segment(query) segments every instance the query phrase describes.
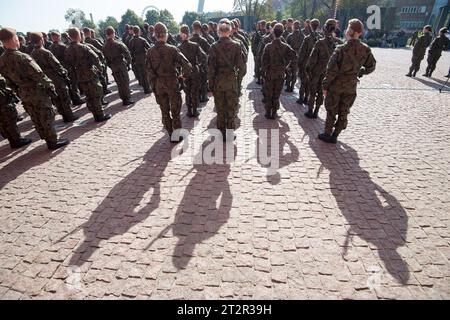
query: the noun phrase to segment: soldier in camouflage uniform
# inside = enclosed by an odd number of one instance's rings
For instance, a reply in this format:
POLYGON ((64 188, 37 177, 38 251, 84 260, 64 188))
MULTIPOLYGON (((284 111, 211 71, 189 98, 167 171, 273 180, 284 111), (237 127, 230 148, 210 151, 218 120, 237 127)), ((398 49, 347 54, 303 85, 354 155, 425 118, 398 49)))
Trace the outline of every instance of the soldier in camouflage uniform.
POLYGON ((434 39, 429 50, 427 62, 429 63, 426 70, 425 77, 431 77, 442 54, 442 52, 448 48, 450 41, 446 36, 447 31, 448 32, 447 28, 442 28, 440 31, 439 36, 434 39))
POLYGON ((288 20, 287 18, 287 23, 285 31, 283 33, 283 38, 287 40, 287 39, 289 36, 294 30, 293 26, 294 22, 295 21, 291 18, 289 18, 288 20))
POLYGON ((239 97, 242 96, 242 85, 243 79, 247 73, 248 51, 248 50, 245 44, 245 38, 241 35, 238 32, 239 29, 238 24, 234 19, 231 23, 232 29, 232 33, 230 39, 235 41, 236 42, 240 45, 243 58, 244 62, 244 66, 240 73, 238 80, 238 89, 239 97))
POLYGON ((22 53, 18 51, 19 43, 17 35, 14 29, 5 28, 0 30, 0 40, 4 44, 6 51, 0 58, 0 73, 4 76, 9 87, 18 92, 26 111, 30 116, 41 138, 45 140, 50 150, 55 150, 68 144, 70 140, 64 139, 59 141, 54 126, 55 113, 49 95, 56 95, 55 88, 51 81, 29 55, 22 53))
POLYGON ((199 115, 198 109, 199 105, 199 97, 201 85, 200 69, 202 65, 205 65, 207 61, 207 57, 205 53, 198 44, 190 41, 189 40, 190 31, 188 25, 183 25, 180 29, 180 33, 182 41, 178 48, 188 60, 192 66, 192 72, 190 76, 186 79, 185 83, 186 103, 188 110, 188 117, 198 117, 199 115))
POLYGON ((56 106, 58 113, 62 116, 65 123, 73 122, 79 118, 72 113, 72 105, 67 84, 69 81, 67 71, 50 51, 43 47, 43 38, 41 33, 37 32, 30 35, 31 41, 35 48, 31 55, 44 72, 52 81, 56 89, 57 97, 52 97, 52 103, 56 106))
POLYGON ((328 62, 335 49, 337 44, 342 44, 342 42, 333 35, 336 29, 336 20, 330 19, 326 21, 324 30, 325 34, 325 38, 318 40, 313 49, 306 67, 306 72, 308 76, 309 86, 309 91, 308 110, 304 115, 312 120, 318 118, 319 111, 324 99, 323 95, 322 84, 325 74, 328 62))
POLYGON ((319 34, 318 30, 320 26, 320 21, 316 19, 313 19, 310 24, 310 35, 306 36, 302 44, 299 55, 298 63, 299 75, 301 83, 299 98, 296 102, 300 104, 305 104, 308 102, 309 92, 309 80, 307 75, 306 68, 310 56, 315 44, 321 37, 320 32, 319 34))
POLYGON ((83 29, 84 37, 84 43, 88 44, 94 47, 97 50, 92 50, 99 56, 102 61, 102 63, 104 66, 102 74, 102 78, 100 80, 102 84, 104 90, 104 94, 106 95, 111 93, 111 89, 110 91, 107 86, 109 81, 108 76, 107 65, 103 55, 103 44, 99 40, 95 39, 93 33, 92 29, 86 28, 83 29))
POLYGON ((282 91, 286 70, 291 65, 296 63, 296 52, 287 44, 282 42, 281 39, 284 29, 282 24, 275 25, 273 33, 275 38, 272 42, 265 47, 262 58, 262 76, 264 80, 264 87, 265 105, 266 113, 265 117, 268 119, 275 119, 278 117, 277 112, 280 107, 280 103, 279 99, 282 91))
POLYGON ((156 39, 154 35, 155 29, 153 25, 149 25, 148 30, 147 40, 152 44, 155 44, 156 43, 156 39))
POLYGON ((263 20, 258 22, 258 26, 256 31, 252 38, 252 41, 251 46, 254 59, 254 63, 255 67, 254 72, 254 76, 257 80, 257 84, 262 84, 260 75, 261 61, 257 59, 258 55, 258 48, 263 36, 265 35, 266 21, 263 20))
MULTIPOLYGON (((304 39, 304 36, 300 29, 300 22, 296 20, 293 24, 293 30, 291 34, 286 38, 287 42, 296 53, 297 57, 296 58, 296 62, 298 61, 298 57, 300 53, 300 49, 304 39)), ((286 92, 293 92, 298 76, 298 63, 294 63, 296 64, 292 64, 287 77, 287 85, 286 92)))
POLYGON ((134 72, 137 76, 138 82, 144 89, 144 94, 151 94, 151 90, 150 85, 148 81, 145 62, 146 62, 146 55, 149 48, 150 50, 150 46, 149 42, 140 36, 140 29, 137 25, 133 28, 134 34, 134 38, 130 40, 129 47, 132 58, 132 63, 134 72))
POLYGON ((53 43, 49 49, 56 58, 68 72, 69 83, 67 83, 69 88, 69 92, 73 105, 78 106, 83 104, 87 101, 83 98, 82 99, 78 86, 78 82, 76 78, 76 74, 67 70, 67 65, 65 61, 65 53, 67 46, 61 42, 61 35, 56 32, 52 32, 52 39, 53 43))
POLYGON ((376 62, 369 47, 361 42, 359 39, 364 31, 364 25, 359 19, 351 19, 346 34, 348 41, 344 44, 336 48, 328 64, 326 74, 323 83, 323 93, 325 97, 325 107, 327 111, 327 115, 324 133, 319 135, 319 139, 328 143, 337 143, 337 139, 341 132, 347 128, 348 120, 347 118, 351 108, 354 103, 357 96, 356 88, 357 90, 358 77, 372 73, 376 67, 376 62))
POLYGON ((69 31, 69 36, 72 42, 65 51, 65 60, 69 69, 76 74, 80 87, 86 94, 87 106, 94 116, 96 122, 103 122, 109 120, 111 117, 110 113, 105 115, 102 107, 103 89, 99 81, 104 66, 102 64, 97 54, 89 47, 81 43, 81 35, 78 28, 71 28, 69 31))
POLYGON ((234 41, 230 39, 232 27, 231 22, 227 19, 222 19, 219 24, 219 31, 220 39, 211 48, 208 64, 208 77, 214 96, 217 113, 217 128, 222 132, 224 141, 228 139, 226 129, 235 130, 239 102, 238 91, 238 79, 242 77, 245 66, 240 45, 234 41))
POLYGON ((202 35, 208 42, 211 46, 216 40, 209 34, 209 27, 206 23, 202 24, 202 35))
POLYGON ((426 53, 426 49, 431 45, 432 39, 431 33, 432 31, 432 27, 428 25, 423 28, 423 35, 419 37, 419 38, 413 49, 412 65, 409 72, 406 76, 411 77, 415 77, 420 68, 421 63, 424 58, 426 53))
POLYGON ((25 139, 21 137, 17 124, 18 114, 13 102, 14 95, 12 90, 6 86, 6 81, 0 74, 0 133, 4 138, 8 140, 12 149, 17 149, 22 147, 31 143, 33 141, 30 139, 25 139))
POLYGON ((181 66, 185 78, 189 77, 192 71, 192 66, 179 49, 171 45, 167 44, 168 32, 166 26, 160 22, 155 25, 155 35, 157 40, 156 45, 148 50, 146 62, 148 77, 156 97, 157 102, 161 108, 163 125, 169 134, 171 142, 176 143, 181 141, 181 138, 176 137, 175 131, 182 128, 182 124, 180 115, 182 104, 182 99, 178 79, 178 72, 177 67, 181 66))
MULTIPOLYGON (((197 43, 207 55, 209 55, 210 45, 206 39, 201 36, 202 32, 201 24, 198 20, 193 23, 193 33, 190 41, 197 43)), ((208 94, 208 83, 207 68, 204 66, 202 66, 200 72, 201 79, 200 102, 203 103, 209 101, 208 94)))
POLYGON ((125 106, 133 104, 135 102, 131 99, 130 86, 130 80, 128 71, 130 70, 130 66, 132 59, 130 52, 124 44, 115 40, 115 29, 109 26, 106 30, 107 40, 103 48, 103 50, 108 66, 111 68, 113 76, 117 84, 120 98, 122 99, 124 107, 125 106))

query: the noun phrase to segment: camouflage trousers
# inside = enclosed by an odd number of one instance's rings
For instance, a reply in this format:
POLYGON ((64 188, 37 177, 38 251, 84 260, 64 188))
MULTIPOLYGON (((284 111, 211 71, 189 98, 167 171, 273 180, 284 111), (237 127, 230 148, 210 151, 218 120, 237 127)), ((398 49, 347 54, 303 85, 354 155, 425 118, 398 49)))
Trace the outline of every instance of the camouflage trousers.
POLYGON ((301 100, 305 100, 305 98, 308 98, 309 94, 309 87, 307 74, 304 68, 300 68, 299 71, 299 77, 301 82, 300 84, 299 99, 301 100))
POLYGON ((149 82, 147 76, 146 68, 145 59, 137 59, 133 64, 133 69, 140 86, 142 86, 145 92, 151 92, 151 90, 149 82))
POLYGON ((207 71, 203 68, 201 68, 200 73, 201 85, 200 92, 200 96, 203 98, 208 96, 208 76, 207 71))
POLYGON ((255 76, 257 79, 257 80, 261 80, 261 62, 258 58, 256 54, 254 54, 254 62, 255 66, 254 70, 255 76))
POLYGON ((412 64, 410 68, 410 73, 413 74, 417 73, 420 69, 421 63, 424 58, 424 56, 413 56, 412 60, 412 64))
POLYGON ((245 64, 243 69, 242 72, 241 76, 238 77, 238 91, 239 95, 242 95, 242 84, 243 80, 247 73, 247 64, 245 64))
POLYGON ((319 112, 320 108, 324 101, 322 86, 322 83, 324 79, 324 74, 320 74, 316 75, 311 75, 309 78, 309 96, 308 101, 309 111, 312 112, 319 112), (314 106, 315 104, 315 108, 314 110, 314 106))
POLYGON ((122 101, 127 101, 131 100, 130 85, 130 80, 127 68, 125 65, 120 65, 122 66, 117 66, 112 69, 112 73, 117 85, 118 89, 119 95, 122 101))
POLYGON ((41 139, 46 140, 47 143, 54 144, 57 142, 57 134, 55 128, 54 129, 55 112, 50 99, 46 93, 38 89, 34 90, 29 90, 26 92, 21 92, 20 96, 25 110, 29 115, 41 139))
POLYGON ((192 74, 185 82, 186 104, 188 108, 189 109, 194 112, 196 111, 199 106, 199 98, 201 86, 201 81, 200 74, 196 73, 197 74, 192 74))
POLYGON ((441 57, 441 55, 429 55, 427 59, 428 64, 426 72, 431 76, 434 71, 435 71, 436 67, 436 66, 438 62, 441 57))
POLYGON ((182 99, 177 78, 171 79, 164 78, 166 79, 159 78, 157 81, 155 94, 157 103, 160 107, 162 115, 162 122, 165 128, 170 135, 177 129, 181 129, 182 125, 181 117, 180 116, 182 104, 182 99))
POLYGON ((265 108, 267 113, 270 113, 278 111, 280 107, 280 98, 282 91, 284 83, 284 78, 273 78, 267 77, 264 83, 263 89, 264 93, 265 103, 265 108))
POLYGON ((348 122, 348 116, 357 96, 356 89, 344 90, 340 90, 335 87, 329 90, 326 98, 325 99, 325 106, 327 113, 326 121, 325 126, 325 133, 331 135, 334 127, 334 133, 339 134, 347 128, 348 122))
POLYGON ((81 99, 81 94, 78 85, 78 81, 75 73, 69 72, 68 76, 69 76, 70 81, 69 92, 71 99, 74 104, 78 104, 78 103, 81 99))
POLYGON ((295 65, 294 67, 290 67, 292 68, 287 72, 287 76, 286 83, 288 89, 292 89, 293 90, 297 82, 298 74, 298 69, 295 65))
POLYGON ((21 137, 17 124, 17 120, 18 114, 16 109, 13 104, 7 104, 5 105, 0 105, 0 134, 12 144, 18 143, 21 137))
POLYGON ((103 90, 101 85, 98 79, 92 79, 94 80, 79 83, 80 87, 85 92, 86 96, 86 102, 88 110, 96 117, 100 117, 104 116, 102 105, 103 90))
POLYGON ((236 129, 237 111, 238 113, 239 99, 236 90, 223 90, 219 91, 214 91, 214 98, 217 114, 217 128, 225 134, 226 129, 234 130, 236 129))
POLYGON ((65 81, 61 78, 62 79, 52 79, 53 83, 54 83, 55 87, 58 97, 56 101, 52 101, 56 107, 58 112, 65 120, 69 120, 74 117, 72 109, 72 104, 68 88, 65 81))

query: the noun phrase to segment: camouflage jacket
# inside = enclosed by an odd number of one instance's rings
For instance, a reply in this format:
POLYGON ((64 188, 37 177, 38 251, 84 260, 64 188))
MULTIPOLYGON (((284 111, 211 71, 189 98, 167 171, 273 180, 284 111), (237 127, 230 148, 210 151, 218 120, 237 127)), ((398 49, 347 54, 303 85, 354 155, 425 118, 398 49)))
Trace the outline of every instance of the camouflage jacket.
POLYGON ((7 85, 6 80, 0 73, 0 107, 8 105, 10 102, 11 104, 11 100, 13 93, 13 92, 7 85))
POLYGON ((66 65, 65 58, 65 53, 67 46, 62 43, 53 43, 49 50, 64 67, 66 65))
POLYGON ((297 54, 298 56, 300 53, 300 49, 303 43, 305 37, 301 31, 299 30, 295 30, 291 33, 290 33, 286 40, 287 42, 291 47, 297 54))
POLYGON ((321 35, 320 34, 316 32, 312 32, 311 34, 305 37, 301 47, 298 59, 299 67, 303 69, 304 67, 305 69, 308 62, 309 58, 314 47, 316 42, 321 39, 321 35))
POLYGON ((193 72, 198 73, 199 71, 199 67, 201 66, 205 67, 207 63, 207 58, 208 60, 206 53, 202 50, 198 44, 188 40, 186 40, 181 43, 178 47, 178 48, 183 54, 191 64, 193 68, 193 72))
POLYGON ((46 49, 42 48, 35 48, 32 53, 32 57, 38 64, 47 76, 54 82, 60 80, 67 77, 67 71, 50 51, 46 49))
MULTIPOLYGON (((267 44, 271 43, 275 38, 273 34, 271 33, 269 33, 269 34, 263 37, 259 45, 258 50, 258 59, 262 60, 262 56, 265 48, 267 44)), ((286 40, 282 37, 279 39, 283 42, 286 42, 286 40)))
POLYGON ((93 45, 96 49, 102 51, 102 47, 103 47, 101 43, 96 39, 90 37, 86 37, 84 42, 87 44, 93 45))
POLYGON ((290 37, 288 36, 294 32, 295 31, 291 28, 292 29, 287 28, 287 30, 286 28, 282 36, 287 40, 287 38, 290 37))
POLYGON ((256 31, 258 32, 255 32, 251 40, 251 46, 253 54, 256 58, 257 54, 258 48, 263 36, 260 31, 256 31))
POLYGON ((199 44, 203 51, 208 55, 210 50, 211 45, 208 42, 208 41, 199 35, 194 33, 190 39, 190 41, 191 41, 199 44))
POLYGON ((16 50, 6 49, 5 53, 0 58, 0 72, 6 80, 7 85, 15 91, 18 92, 21 97, 34 94, 37 90, 41 90, 45 91, 49 89, 55 90, 52 82, 44 73, 37 63, 28 55, 16 50))
POLYGON ((269 44, 267 44, 264 50, 262 58, 262 67, 261 71, 264 78, 277 79, 281 79, 285 77, 287 67, 295 62, 297 56, 295 51, 287 44, 282 42, 281 39, 275 39, 269 44))
POLYGON ((345 44, 338 46, 331 57, 327 67, 325 78, 323 82, 323 89, 328 90, 334 84, 338 83, 341 89, 352 91, 356 89, 358 78, 371 73, 376 69, 376 61, 372 53, 370 48, 359 40, 355 40, 353 39, 346 42, 345 44))
POLYGON ((205 38, 211 46, 215 41, 215 39, 208 33, 203 33, 203 38, 205 38))
POLYGON ((91 49, 99 58, 102 64, 105 65, 106 63, 106 59, 104 55, 102 50, 97 49, 94 45, 87 43, 82 43, 91 49))
POLYGON ((232 39, 236 40, 240 40, 244 46, 248 54, 249 47, 249 44, 244 36, 243 36, 239 33, 238 32, 234 32, 231 37, 232 39))
POLYGON ((308 64, 306 66, 306 70, 310 76, 319 76, 323 75, 326 71, 327 65, 335 49, 337 44, 342 44, 342 40, 332 37, 334 36, 329 36, 324 38, 317 41, 314 47, 308 60, 308 64))
POLYGON ((98 55, 88 46, 80 43, 72 42, 67 48, 65 54, 65 58, 66 64, 69 70, 67 71, 71 71, 77 76, 77 80, 81 82, 86 82, 91 81, 97 79, 99 74, 103 68, 103 66, 98 55))
POLYGON ((132 61, 132 58, 129 50, 124 44, 113 39, 108 39, 103 48, 103 50, 108 66, 114 71, 120 68, 126 67, 130 65, 132 61))
POLYGON ((413 54, 415 57, 419 57, 423 58, 425 56, 426 50, 430 45, 432 41, 432 37, 430 33, 425 33, 425 34, 419 37, 418 40, 413 49, 413 54))
POLYGON ((147 51, 151 47, 148 41, 144 39, 145 38, 139 36, 135 36, 129 43, 129 49, 134 63, 138 62, 145 63, 146 55, 147 51))
POLYGON ((215 42, 211 48, 208 63, 208 78, 211 88, 215 91, 237 90, 237 81, 238 77, 242 77, 245 71, 245 63, 242 55, 242 51, 240 45, 234 41, 228 38, 220 38, 219 41, 215 42))
POLYGON ((248 52, 247 48, 244 43, 241 39, 235 36, 236 34, 233 35, 229 38, 234 41, 240 45, 243 58, 245 63, 247 63, 248 59, 248 52))
POLYGON ((433 41, 429 50, 429 56, 439 57, 441 56, 443 51, 446 50, 449 45, 450 41, 446 36, 437 36, 433 41))
POLYGON ((155 46, 151 48, 147 51, 146 68, 148 73, 148 77, 151 83, 153 88, 155 88, 161 84, 167 83, 166 85, 174 88, 178 86, 178 69, 181 65, 185 77, 190 77, 192 70, 192 66, 184 55, 180 51, 177 47, 167 44, 167 43, 158 41, 155 46))

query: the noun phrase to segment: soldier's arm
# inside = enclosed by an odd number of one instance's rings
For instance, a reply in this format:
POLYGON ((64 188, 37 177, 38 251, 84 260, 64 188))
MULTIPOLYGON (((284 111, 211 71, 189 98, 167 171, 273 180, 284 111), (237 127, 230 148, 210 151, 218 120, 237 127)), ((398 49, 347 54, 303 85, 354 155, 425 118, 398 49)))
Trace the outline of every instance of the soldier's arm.
POLYGON ((31 57, 27 56, 23 56, 24 62, 20 64, 20 66, 22 70, 20 70, 21 74, 27 75, 27 77, 31 79, 37 83, 37 86, 39 86, 47 90, 48 89, 54 90, 54 86, 51 80, 46 76, 42 70, 38 65, 31 57))
POLYGON ((198 46, 197 55, 197 59, 200 65, 205 66, 206 66, 208 61, 208 57, 204 51, 202 50, 200 46, 198 46))
POLYGON ((67 76, 67 71, 62 65, 51 52, 47 52, 49 53, 46 55, 49 65, 51 65, 55 72, 59 75, 63 77, 67 76))
POLYGON ((288 60, 288 67, 293 67, 296 62, 297 55, 296 52, 292 47, 288 46, 288 54, 287 52, 288 60))
POLYGON ((146 67, 148 78, 150 82, 150 83, 154 84, 155 81, 157 76, 156 72, 154 69, 152 62, 151 52, 149 52, 147 53, 146 62, 146 67))
POLYGON ((308 62, 306 66, 306 70, 309 74, 310 73, 317 63, 319 59, 319 49, 317 43, 314 47, 308 60, 308 62))
POLYGON ((214 89, 216 78, 216 64, 217 56, 216 58, 215 47, 211 48, 208 58, 208 80, 210 84, 212 89, 214 89))
POLYGON ((236 54, 235 61, 235 65, 238 69, 238 73, 240 78, 242 78, 243 77, 245 72, 246 72, 246 63, 242 54, 242 52, 241 50, 237 50, 239 54, 236 54))
POLYGON ((175 51, 175 62, 180 65, 182 66, 182 70, 184 75, 189 76, 192 72, 192 66, 185 56, 184 56, 178 48, 176 48, 175 51))
POLYGON ((370 49, 371 48, 367 48, 368 52, 367 58, 360 71, 358 76, 361 77, 364 75, 367 75, 375 71, 376 67, 376 61, 370 49))
POLYGON ((211 45, 205 40, 203 38, 202 44, 203 42, 202 47, 203 51, 204 50, 206 54, 209 54, 210 49, 211 45))
POLYGON ((328 91, 330 86, 339 73, 339 62, 342 58, 342 54, 340 49, 336 49, 332 56, 331 57, 327 66, 327 69, 325 77, 323 81, 323 89, 324 91, 328 91))
POLYGON ((100 58, 92 49, 87 46, 85 46, 85 49, 87 52, 88 57, 91 63, 96 66, 99 71, 103 70, 103 66, 100 60, 100 58))
POLYGON ((132 61, 132 59, 131 54, 129 50, 125 45, 121 44, 120 44, 121 46, 123 55, 128 65, 130 65, 132 61))
POLYGON ((269 45, 266 45, 263 51, 261 59, 262 63, 261 64, 261 73, 263 77, 265 77, 267 70, 268 65, 269 67, 270 60, 269 45))

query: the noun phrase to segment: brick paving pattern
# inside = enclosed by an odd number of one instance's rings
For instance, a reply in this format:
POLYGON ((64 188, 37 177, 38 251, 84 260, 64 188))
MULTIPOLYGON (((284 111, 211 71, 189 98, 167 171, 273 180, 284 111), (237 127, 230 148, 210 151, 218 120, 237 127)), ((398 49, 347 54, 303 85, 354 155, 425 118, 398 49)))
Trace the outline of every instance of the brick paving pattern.
MULTIPOLYGON (((296 95, 283 93, 279 121, 271 122, 264 118, 261 92, 249 73, 246 80, 248 86, 241 100, 239 140, 235 163, 192 165, 181 158, 170 160, 173 149, 162 129, 159 109, 153 97, 145 97, 133 81, 135 106, 122 107, 116 92, 108 97, 112 121, 97 125, 84 106, 76 111, 83 117, 73 125, 65 126, 59 116, 56 124, 61 135, 73 141, 66 149, 50 153, 38 138, 28 118, 20 124, 21 132, 36 141, 25 149, 11 151, 4 139, 0 143, 0 299, 372 299, 450 299, 450 142, 448 135, 450 112, 449 94, 437 92, 450 63, 450 52, 444 54, 433 79, 405 77, 411 57, 411 50, 374 49, 379 66, 375 73, 362 79, 358 98, 349 120, 349 129, 342 134, 339 145, 326 145, 315 138, 324 126, 325 111, 321 111, 320 120, 312 121, 303 116, 305 109, 295 103, 296 95), (262 134, 260 129, 280 129, 280 170, 270 176, 260 157, 246 157, 245 150, 250 149, 262 134)), ((213 98, 204 108, 198 123, 183 115, 184 126, 207 140, 205 129, 214 127, 215 116, 213 98)))

